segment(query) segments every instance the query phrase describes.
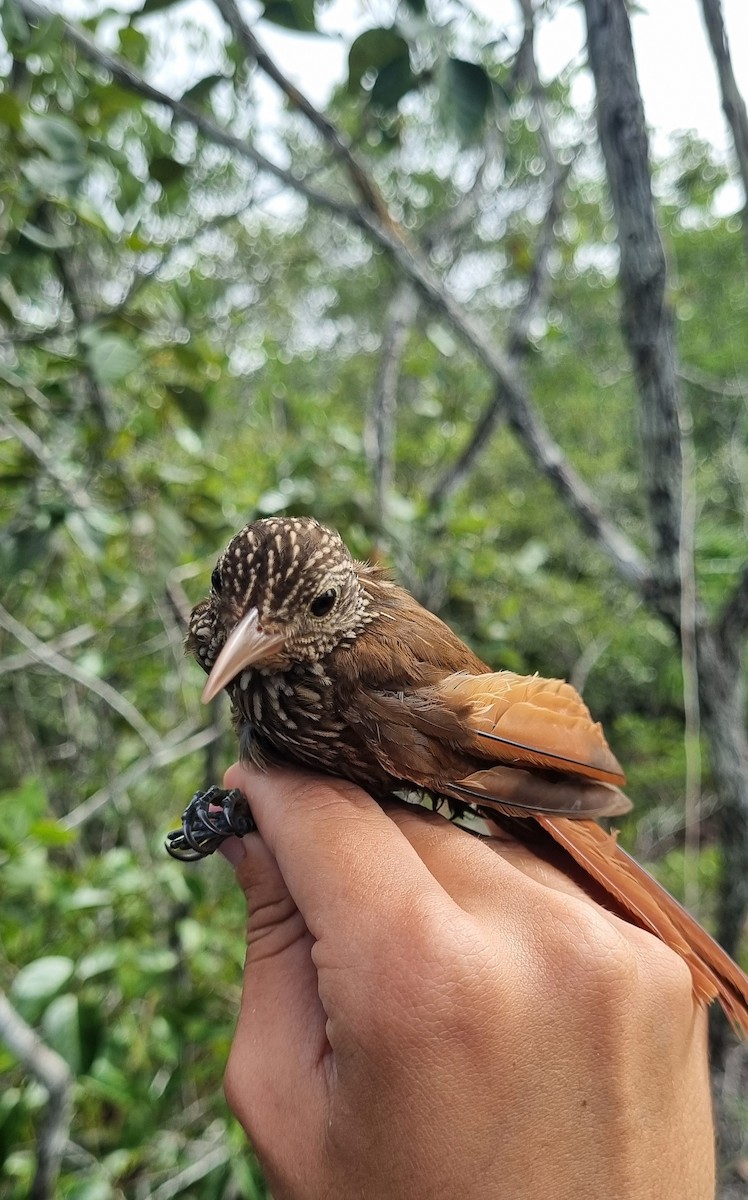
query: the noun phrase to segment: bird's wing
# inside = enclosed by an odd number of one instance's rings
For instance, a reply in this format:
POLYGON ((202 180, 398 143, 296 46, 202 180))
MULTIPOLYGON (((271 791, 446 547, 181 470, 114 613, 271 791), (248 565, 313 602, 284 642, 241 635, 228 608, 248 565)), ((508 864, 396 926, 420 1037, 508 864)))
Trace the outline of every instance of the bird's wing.
POLYGON ((625 781, 622 770, 608 746, 599 723, 594 723, 578 692, 565 682, 500 672, 473 675, 461 672, 450 674, 429 686, 396 693, 368 693, 365 709, 369 713, 380 759, 392 774, 466 802, 500 805, 504 811, 524 815, 535 812, 583 817, 614 816, 628 811, 632 805, 617 786, 625 781))
POLYGON ((566 682, 504 671, 474 676, 463 673, 448 675, 438 686, 439 702, 458 712, 467 735, 465 747, 481 757, 492 758, 514 766, 543 767, 618 785, 624 783, 624 774, 606 742, 600 723, 594 722, 580 695, 566 682))

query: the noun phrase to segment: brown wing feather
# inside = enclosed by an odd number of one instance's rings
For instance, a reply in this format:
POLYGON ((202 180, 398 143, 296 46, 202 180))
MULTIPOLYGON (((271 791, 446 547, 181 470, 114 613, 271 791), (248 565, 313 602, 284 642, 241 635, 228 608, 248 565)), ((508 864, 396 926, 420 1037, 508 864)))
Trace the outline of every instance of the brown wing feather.
POLYGON ((500 804, 503 810, 510 809, 523 816, 540 812, 578 818, 620 816, 631 810, 632 804, 626 795, 616 787, 605 782, 547 772, 534 772, 523 768, 498 765, 469 774, 461 779, 442 784, 442 789, 455 799, 478 804, 500 804))
POLYGON ((467 803, 497 803, 529 814, 535 811, 579 817, 617 816, 630 810, 629 799, 615 785, 624 778, 601 732, 574 689, 565 684, 506 672, 471 675, 462 672, 449 674, 426 685, 397 691, 367 689, 365 703, 351 703, 349 721, 365 725, 359 735, 375 749, 377 762, 393 776, 467 803))
POLYGON ((523 676, 505 671, 475 676, 462 673, 447 676, 439 686, 440 699, 448 706, 460 707, 469 734, 474 735, 468 748, 478 755, 513 765, 548 768, 565 773, 584 776, 615 785, 624 783, 623 771, 608 746, 600 724, 593 721, 583 700, 572 686, 562 681, 523 676))

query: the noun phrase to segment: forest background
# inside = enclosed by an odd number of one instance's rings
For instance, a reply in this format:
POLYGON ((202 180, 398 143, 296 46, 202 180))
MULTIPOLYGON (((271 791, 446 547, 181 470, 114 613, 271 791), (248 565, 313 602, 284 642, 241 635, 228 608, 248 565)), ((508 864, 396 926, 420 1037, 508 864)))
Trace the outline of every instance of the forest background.
MULTIPOLYGON (((27 0, 4 0, 0 109, 0 566, 0 864, 2 872, 0 979, 0 1195, 82 1199, 265 1196, 263 1180, 220 1094, 221 1077, 239 1000, 245 913, 222 861, 187 869, 165 858, 162 840, 196 786, 216 780, 235 752, 223 704, 200 709, 198 668, 182 659, 184 622, 228 536, 252 517, 307 512, 340 529, 354 553, 389 560, 400 578, 495 666, 570 678, 605 725, 637 806, 621 836, 746 964, 745 921, 748 904, 748 748, 745 731, 748 324, 748 119, 732 68, 719 0, 700 0, 730 138, 723 152, 686 130, 651 152, 623 0, 583 0, 587 50, 551 79, 538 73, 535 35, 566 6, 562 0, 521 0, 503 25, 454 0, 387 0, 357 12, 358 33, 347 37, 347 76, 322 112, 297 91, 261 43, 272 23, 307 33, 312 64, 323 5, 310 0, 269 0, 246 11, 225 0, 203 9, 150 0, 131 12, 91 4, 73 24, 27 0), (577 82, 587 79, 590 105, 579 104, 577 82)), ((715 1022, 714 1053, 724 1200, 748 1190, 748 1057, 715 1022)))

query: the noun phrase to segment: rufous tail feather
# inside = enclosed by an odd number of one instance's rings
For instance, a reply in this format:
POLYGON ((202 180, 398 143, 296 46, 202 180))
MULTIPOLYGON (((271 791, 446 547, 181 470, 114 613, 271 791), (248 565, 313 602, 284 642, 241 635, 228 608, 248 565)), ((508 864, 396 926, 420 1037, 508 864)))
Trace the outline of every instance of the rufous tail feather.
POLYGON ((674 898, 640 865, 618 846, 614 838, 593 821, 538 815, 534 819, 598 883, 616 900, 633 921, 657 936, 681 956, 690 968, 695 996, 706 1003, 718 998, 736 1031, 748 1038, 748 979, 722 948, 674 898))

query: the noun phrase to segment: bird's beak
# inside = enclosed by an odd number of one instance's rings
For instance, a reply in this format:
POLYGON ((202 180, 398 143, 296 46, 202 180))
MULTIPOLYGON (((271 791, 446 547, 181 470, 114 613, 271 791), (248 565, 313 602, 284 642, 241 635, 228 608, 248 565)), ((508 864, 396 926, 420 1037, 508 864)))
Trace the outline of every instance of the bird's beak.
POLYGON ((267 633, 261 630, 258 623, 259 617, 258 610, 254 607, 244 615, 230 634, 210 672, 201 696, 202 701, 206 703, 213 699, 218 693, 223 688, 245 668, 256 665, 270 656, 283 645, 285 638, 283 634, 267 633))

